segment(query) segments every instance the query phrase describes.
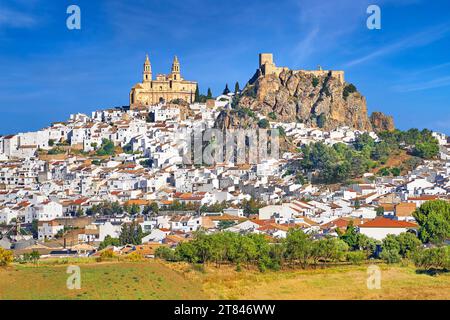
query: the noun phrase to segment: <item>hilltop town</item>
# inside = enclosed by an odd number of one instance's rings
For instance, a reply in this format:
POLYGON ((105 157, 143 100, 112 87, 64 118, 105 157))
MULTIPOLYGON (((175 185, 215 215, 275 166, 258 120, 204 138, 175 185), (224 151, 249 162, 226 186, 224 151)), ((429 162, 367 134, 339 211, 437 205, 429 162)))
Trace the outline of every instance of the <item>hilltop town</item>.
POLYGON ((412 134, 423 137, 422 146, 432 140, 439 149, 430 155, 425 147, 421 149, 413 142, 400 142, 397 149, 379 154, 387 144, 390 132, 396 134, 391 120, 383 115, 368 119, 364 98, 346 81, 342 71, 302 70, 297 71, 276 67, 271 54, 262 54, 257 72, 244 89, 228 90, 214 98, 210 96, 200 99, 196 82, 184 80, 181 74, 180 61, 175 57, 170 75, 159 75, 153 80, 150 58, 145 58, 142 82, 130 89, 130 106, 95 111, 90 114, 73 114, 67 121, 55 123, 36 132, 19 133, 0 137, 0 247, 13 251, 16 257, 36 251, 43 257, 71 257, 96 255, 107 247, 121 256, 141 251, 146 257, 154 257, 156 249, 162 246, 172 248, 191 240, 199 229, 210 235, 223 231, 241 234, 263 234, 274 241, 285 238, 292 227, 318 237, 336 237, 350 225, 356 227, 358 232, 381 242, 388 234, 398 235, 409 230, 417 234, 418 225, 412 213, 426 202, 439 199, 448 200, 450 188, 450 141, 446 135, 435 132, 419 132, 412 134), (256 163, 223 162, 203 165, 187 164, 183 161, 185 145, 179 132, 200 131, 206 128, 230 129, 231 128, 278 130, 282 139, 279 157, 264 159, 256 163), (331 161, 319 166, 312 155, 318 150, 323 150, 322 159, 330 152, 337 153, 343 163, 331 161), (123 229, 130 226, 140 226, 139 243, 125 243, 123 229), (354 172, 355 163, 344 164, 359 155, 366 165, 354 172), (341 176, 325 174, 330 167, 333 172, 349 171, 341 176), (347 104, 358 105, 357 110, 347 114, 347 104), (352 155, 344 160, 341 155, 352 151, 352 155))

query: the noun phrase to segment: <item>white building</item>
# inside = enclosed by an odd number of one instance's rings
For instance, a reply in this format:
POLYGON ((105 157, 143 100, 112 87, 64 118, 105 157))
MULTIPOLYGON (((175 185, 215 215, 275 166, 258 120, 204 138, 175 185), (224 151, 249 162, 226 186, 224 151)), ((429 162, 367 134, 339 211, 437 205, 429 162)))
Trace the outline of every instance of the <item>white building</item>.
POLYGON ((382 217, 380 217, 360 225, 359 226, 359 232, 367 236, 376 240, 383 240, 388 234, 396 235, 413 230, 415 231, 418 227, 418 225, 410 222, 394 220, 382 217))

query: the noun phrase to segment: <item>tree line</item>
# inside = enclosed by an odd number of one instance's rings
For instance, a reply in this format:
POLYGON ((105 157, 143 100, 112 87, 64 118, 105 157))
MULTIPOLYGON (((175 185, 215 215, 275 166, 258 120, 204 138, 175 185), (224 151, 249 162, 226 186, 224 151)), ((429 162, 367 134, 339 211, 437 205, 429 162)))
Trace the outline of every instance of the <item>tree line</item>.
POLYGON ((359 264, 368 259, 378 259, 387 263, 398 263, 404 259, 414 262, 418 268, 450 270, 450 247, 443 244, 450 239, 450 203, 440 200, 427 202, 415 211, 414 215, 420 226, 418 235, 408 232, 397 235, 388 235, 380 242, 359 233, 351 221, 344 232, 337 230, 339 237, 321 236, 305 233, 300 229, 290 228, 285 239, 270 239, 264 234, 243 234, 228 232, 221 232, 209 234, 199 230, 192 241, 180 243, 174 250, 167 247, 161 247, 157 249, 156 256, 169 261, 183 261, 196 264, 214 263, 218 267, 224 264, 232 264, 239 270, 243 267, 257 266, 261 272, 269 269, 278 270, 284 267, 299 267, 303 268, 328 265, 334 263, 342 263, 359 264), (433 247, 424 249, 424 244, 433 247))

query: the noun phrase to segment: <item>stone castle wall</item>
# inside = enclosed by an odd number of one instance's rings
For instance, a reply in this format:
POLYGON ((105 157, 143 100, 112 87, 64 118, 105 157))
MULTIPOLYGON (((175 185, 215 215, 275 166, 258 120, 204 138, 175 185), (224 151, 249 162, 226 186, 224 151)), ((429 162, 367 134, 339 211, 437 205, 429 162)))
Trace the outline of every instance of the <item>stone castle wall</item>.
MULTIPOLYGON (((273 54, 269 53, 263 53, 259 55, 259 68, 262 75, 275 74, 278 76, 282 73, 281 72, 289 70, 289 68, 285 67, 277 67, 273 61, 273 54)), ((326 70, 318 69, 320 70, 294 70, 294 73, 298 72, 302 72, 307 74, 311 74, 318 77, 327 76, 331 71, 331 75, 336 78, 342 83, 346 82, 345 81, 345 77, 344 71, 326 70)))

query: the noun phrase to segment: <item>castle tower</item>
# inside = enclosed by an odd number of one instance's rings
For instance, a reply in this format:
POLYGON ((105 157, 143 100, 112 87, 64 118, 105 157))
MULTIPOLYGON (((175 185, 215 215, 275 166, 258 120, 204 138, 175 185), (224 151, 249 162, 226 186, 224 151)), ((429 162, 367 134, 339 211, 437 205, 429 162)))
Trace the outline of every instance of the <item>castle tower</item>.
POLYGON ((173 77, 173 80, 181 80, 180 71, 180 64, 178 60, 177 56, 175 56, 173 61, 171 73, 173 77))
POLYGON ((151 65, 148 54, 147 53, 146 58, 144 65, 143 78, 143 82, 148 82, 152 81, 152 70, 151 65))

